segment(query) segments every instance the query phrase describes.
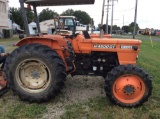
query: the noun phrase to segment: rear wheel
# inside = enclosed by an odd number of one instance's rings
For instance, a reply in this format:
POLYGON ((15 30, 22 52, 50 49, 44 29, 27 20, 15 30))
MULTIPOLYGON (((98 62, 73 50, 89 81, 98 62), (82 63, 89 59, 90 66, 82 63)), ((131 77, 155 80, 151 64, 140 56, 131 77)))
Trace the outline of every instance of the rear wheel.
POLYGON ((26 100, 30 102, 39 102, 46 101, 50 99, 56 95, 61 89, 63 87, 66 76, 66 73, 64 64, 62 60, 57 53, 47 46, 42 45, 38 44, 30 44, 28 45, 22 46, 17 49, 7 58, 5 66, 5 76, 9 84, 9 85, 15 94, 19 95, 22 100, 26 100))
POLYGON ((109 72, 107 77, 105 80, 105 88, 106 94, 110 100, 112 102, 120 106, 127 107, 135 107, 141 105, 146 101, 148 100, 148 98, 151 94, 152 89, 152 85, 151 80, 149 76, 145 71, 140 68, 136 66, 130 65, 126 65, 124 66, 122 65, 115 68, 110 72, 109 72))

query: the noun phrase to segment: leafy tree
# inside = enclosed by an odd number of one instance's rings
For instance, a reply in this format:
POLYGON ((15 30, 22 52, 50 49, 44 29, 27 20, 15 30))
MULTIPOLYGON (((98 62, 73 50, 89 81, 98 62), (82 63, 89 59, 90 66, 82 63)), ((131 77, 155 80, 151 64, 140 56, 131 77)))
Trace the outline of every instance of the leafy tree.
POLYGON ((81 22, 79 23, 86 24, 90 24, 91 20, 91 18, 88 13, 87 13, 84 11, 79 10, 74 12, 74 16, 81 22))
POLYGON ((11 7, 9 11, 10 11, 11 15, 11 20, 17 24, 21 26, 22 29, 23 27, 23 23, 22 16, 20 10, 20 8, 17 8, 11 7))
POLYGON ((55 17, 53 16, 58 16, 59 14, 57 12, 53 11, 48 8, 47 8, 45 9, 44 9, 40 12, 39 17, 39 22, 45 21, 46 20, 53 19, 55 17))
MULTIPOLYGON (((103 26, 103 30, 106 34, 106 24, 104 24, 103 26)), ((112 26, 108 25, 108 32, 110 35, 110 31, 111 27, 112 26)))
POLYGON ((74 14, 74 10, 73 9, 69 9, 65 11, 60 15, 63 16, 73 16, 74 14))
POLYGON ((27 8, 26 13, 28 21, 28 23, 30 23, 34 21, 35 21, 34 13, 30 10, 28 9, 27 8))
POLYGON ((120 27, 116 25, 113 25, 113 30, 120 30, 120 27))
MULTIPOLYGON (((24 29, 24 24, 21 10, 22 9, 18 8, 11 7, 9 11, 10 11, 11 15, 11 20, 17 24, 20 25, 21 29, 24 29)), ((32 11, 28 10, 26 10, 27 20, 28 18, 28 23, 32 22, 33 20, 34 22, 34 15, 32 11)))
MULTIPOLYGON (((134 22, 133 22, 129 24, 129 30, 132 34, 134 30, 134 22)), ((136 34, 139 28, 138 24, 136 24, 136 34)))
POLYGON ((73 9, 69 9, 65 11, 60 15, 67 16, 75 16, 77 19, 78 21, 79 19, 80 23, 85 24, 90 24, 91 22, 91 18, 88 13, 87 13, 84 11, 78 10, 74 11, 73 9))
POLYGON ((129 26, 124 26, 123 25, 122 30, 124 30, 125 34, 126 33, 130 32, 130 30, 129 26))

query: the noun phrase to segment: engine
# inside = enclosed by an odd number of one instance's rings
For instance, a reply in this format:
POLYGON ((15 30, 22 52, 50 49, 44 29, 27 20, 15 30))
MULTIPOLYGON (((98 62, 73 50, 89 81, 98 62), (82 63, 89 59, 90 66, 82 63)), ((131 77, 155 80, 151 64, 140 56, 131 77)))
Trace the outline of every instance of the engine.
POLYGON ((94 52, 90 54, 79 54, 77 55, 76 53, 75 63, 76 67, 76 71, 71 75, 93 75, 106 76, 109 71, 113 68, 119 65, 118 60, 117 54, 115 53, 110 53, 98 52, 94 52))

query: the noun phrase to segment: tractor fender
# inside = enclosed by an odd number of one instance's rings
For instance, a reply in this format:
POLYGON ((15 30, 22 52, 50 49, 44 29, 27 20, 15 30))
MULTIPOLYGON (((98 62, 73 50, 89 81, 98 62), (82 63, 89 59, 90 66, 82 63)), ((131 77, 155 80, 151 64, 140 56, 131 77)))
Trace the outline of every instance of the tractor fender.
POLYGON ((18 46, 20 46, 33 43, 36 43, 49 46, 50 47, 55 50, 60 50, 61 48, 59 44, 58 45, 58 41, 51 38, 36 37, 26 37, 28 38, 24 38, 15 44, 13 45, 18 46))
POLYGON ((23 45, 29 44, 33 44, 35 43, 44 45, 48 46, 52 49, 56 51, 62 59, 63 60, 66 67, 67 72, 69 70, 67 64, 65 60, 65 56, 63 50, 64 52, 64 47, 67 47, 67 44, 65 40, 61 38, 60 38, 56 40, 52 38, 38 37, 26 37, 28 38, 24 38, 17 43, 15 44, 14 45, 19 47, 23 45))

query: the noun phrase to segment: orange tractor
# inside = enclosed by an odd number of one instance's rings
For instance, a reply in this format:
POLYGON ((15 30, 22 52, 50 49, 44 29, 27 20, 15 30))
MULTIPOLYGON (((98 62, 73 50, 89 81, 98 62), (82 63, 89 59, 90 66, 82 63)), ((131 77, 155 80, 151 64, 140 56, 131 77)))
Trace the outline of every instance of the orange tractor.
MULTIPOLYGON (((83 75, 100 76, 104 77, 105 81, 105 91, 106 95, 110 100, 114 104, 125 107, 136 107, 142 105, 148 99, 151 94, 152 88, 151 77, 141 68, 136 65, 136 59, 140 50, 141 40, 127 40, 107 38, 90 38, 90 35, 85 31, 83 35, 81 34, 75 34, 73 31, 73 35, 68 35, 64 36, 58 35, 47 35, 29 36, 20 40, 20 41, 15 45, 19 47, 13 51, 8 57, 6 61, 4 70, 5 74, 5 78, 7 82, 7 86, 12 89, 14 93, 20 97, 23 100, 31 102, 40 102, 47 101, 51 99, 57 95, 63 87, 66 79, 67 75, 75 76, 76 75, 83 75)), ((48 5, 48 3, 35 1, 36 5, 48 5)), ((32 0, 32 2, 27 2, 29 5, 35 5, 31 3, 35 0, 32 0)), ((75 24, 73 19, 71 19, 74 25, 70 27, 74 27, 75 24)), ((22 12, 23 10, 23 2, 21 2, 22 12)), ((93 0, 87 0, 92 1, 94 4, 93 0)))

